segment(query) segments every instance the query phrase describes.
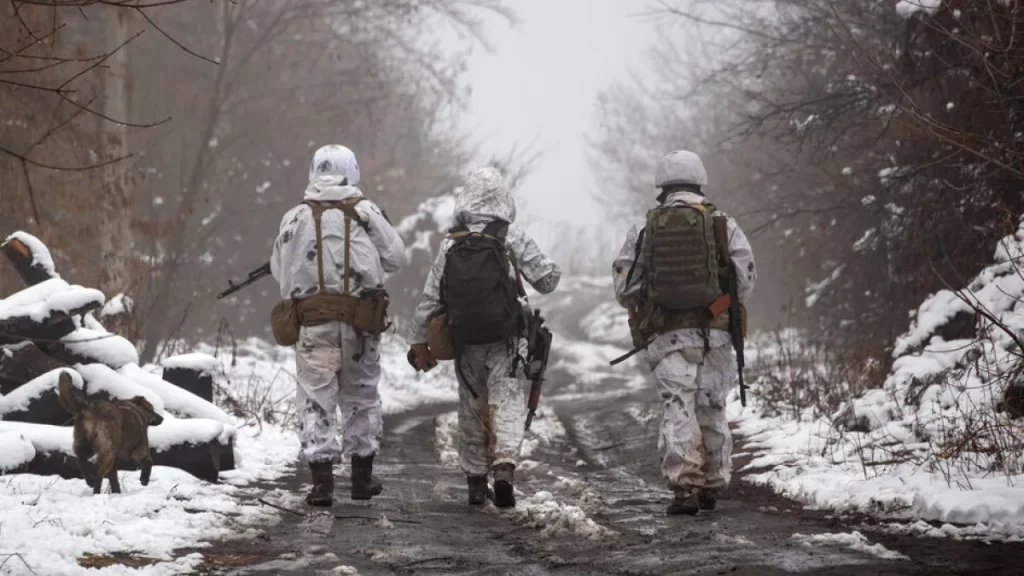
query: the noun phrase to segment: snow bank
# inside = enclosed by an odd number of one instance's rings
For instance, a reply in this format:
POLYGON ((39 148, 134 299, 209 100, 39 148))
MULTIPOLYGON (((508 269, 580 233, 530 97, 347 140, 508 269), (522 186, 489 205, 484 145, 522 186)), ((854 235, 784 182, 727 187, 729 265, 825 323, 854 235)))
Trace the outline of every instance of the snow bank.
POLYGON ((34 236, 22 231, 16 231, 5 239, 4 244, 14 240, 18 240, 28 248, 32 256, 32 264, 40 268, 46 272, 51 276, 57 276, 54 263, 50 252, 44 243, 34 236))
POLYGON ((180 416, 215 420, 223 424, 234 424, 235 420, 217 406, 175 385, 165 381, 161 377, 140 368, 135 364, 127 364, 118 371, 121 376, 157 394, 164 402, 165 409, 180 416))
POLYGON ((0 474, 13 470, 30 463, 37 453, 31 441, 26 438, 23 434, 12 431, 0 432, 0 474))
POLYGON ((50 371, 20 386, 5 396, 0 397, 0 416, 11 412, 28 410, 32 402, 49 390, 56 390, 60 373, 66 371, 72 376, 73 385, 79 388, 83 386, 82 377, 74 370, 61 368, 50 371))
POLYGON ((174 356, 164 359, 160 363, 163 368, 180 369, 190 369, 201 373, 214 374, 221 367, 219 361, 209 354, 199 353, 192 353, 174 356))

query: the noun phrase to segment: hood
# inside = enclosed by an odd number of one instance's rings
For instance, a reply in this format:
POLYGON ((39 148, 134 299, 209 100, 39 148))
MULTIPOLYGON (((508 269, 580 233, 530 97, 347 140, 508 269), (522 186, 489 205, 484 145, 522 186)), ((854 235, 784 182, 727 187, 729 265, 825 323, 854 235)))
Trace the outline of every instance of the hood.
POLYGON ((305 191, 304 200, 323 201, 339 201, 363 195, 357 187, 351 185, 345 184, 346 178, 339 176, 319 176, 309 183, 305 191))
POLYGON ((311 184, 320 177, 333 176, 341 180, 347 180, 347 185, 358 186, 360 179, 360 170, 354 153, 346 147, 338 145, 330 145, 319 148, 315 153, 309 169, 309 180, 311 184))
POLYGON ((466 184, 461 190, 456 192, 455 203, 455 215, 458 222, 464 224, 477 224, 489 222, 495 220, 502 220, 510 223, 514 222, 516 214, 516 208, 506 181, 499 171, 493 168, 488 167, 476 170, 470 176, 466 184))

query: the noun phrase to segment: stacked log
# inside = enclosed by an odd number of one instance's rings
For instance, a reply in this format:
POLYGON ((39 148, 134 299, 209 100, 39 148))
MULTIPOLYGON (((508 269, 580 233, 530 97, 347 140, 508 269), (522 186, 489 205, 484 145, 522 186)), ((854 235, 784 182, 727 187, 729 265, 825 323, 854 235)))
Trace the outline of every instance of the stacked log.
MULTIPOLYGON (((0 474, 24 473, 58 475, 67 478, 81 478, 71 447, 73 417, 57 402, 57 376, 61 370, 72 373, 75 386, 81 388, 87 396, 103 399, 127 399, 143 395, 164 417, 164 423, 148 429, 154 464, 179 468, 207 481, 216 482, 220 471, 234 469, 234 420, 212 403, 212 377, 204 367, 210 360, 199 357, 185 358, 173 364, 173 378, 186 384, 181 387, 139 367, 135 345, 120 336, 108 332, 90 314, 102 306, 105 299, 99 291, 72 285, 61 279, 44 244, 30 235, 18 231, 0 246, 0 250, 26 285, 26 289, 0 300, 0 451, 8 455, 0 460, 0 474)), ((120 469, 136 469, 133 462, 118 462, 120 469)))

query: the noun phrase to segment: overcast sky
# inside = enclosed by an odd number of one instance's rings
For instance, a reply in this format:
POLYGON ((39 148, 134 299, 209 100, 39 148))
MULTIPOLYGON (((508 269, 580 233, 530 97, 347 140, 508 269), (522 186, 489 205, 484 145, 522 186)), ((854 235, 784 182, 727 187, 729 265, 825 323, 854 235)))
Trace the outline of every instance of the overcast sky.
POLYGON ((628 76, 631 67, 644 68, 652 32, 650 20, 642 16, 650 0, 514 0, 510 2, 522 19, 515 28, 496 22, 487 29, 494 51, 477 50, 471 57, 467 79, 473 91, 466 126, 483 146, 485 155, 531 144, 543 155, 534 172, 519 192, 520 208, 530 216, 525 224, 542 241, 552 222, 540 222, 541 218, 555 222, 562 220, 586 226, 595 225, 603 216, 591 193, 594 186, 587 160, 587 135, 595 135, 595 99, 603 87, 628 76))

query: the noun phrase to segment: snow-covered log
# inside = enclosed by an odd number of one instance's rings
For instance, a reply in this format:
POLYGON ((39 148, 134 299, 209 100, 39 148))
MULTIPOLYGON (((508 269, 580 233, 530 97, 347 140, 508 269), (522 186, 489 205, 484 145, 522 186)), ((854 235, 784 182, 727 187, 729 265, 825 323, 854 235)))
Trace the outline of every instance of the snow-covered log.
POLYGON ((50 371, 64 366, 64 364, 47 355, 32 342, 21 342, 0 347, 0 395, 7 395, 23 384, 32 380, 50 371))
POLYGON ((52 278, 11 295, 0 301, 0 343, 9 343, 24 340, 55 341, 75 331, 76 327, 70 317, 84 314, 101 307, 105 300, 103 294, 97 290, 69 285, 60 278, 52 278))
POLYGON ((213 402, 213 376, 220 366, 218 361, 210 355, 194 353, 165 358, 161 363, 163 367, 163 379, 207 402, 213 402))
MULTIPOLYGON (((235 429, 210 420, 165 418, 163 425, 149 428, 149 439, 154 465, 179 468, 203 480, 216 482, 220 471, 234 467, 232 450, 235 436, 235 429)), ((65 478, 82 478, 73 453, 73 428, 69 426, 57 426, 0 420, 0 438, 5 438, 10 434, 17 434, 30 441, 36 453, 27 467, 22 466, 21 470, 32 474, 55 475, 65 478)), ((138 466, 132 461, 118 460, 117 466, 119 470, 135 470, 138 466)))
POLYGON ((54 278, 58 278, 51 255, 47 247, 35 237, 24 232, 19 231, 10 235, 0 246, 0 250, 12 265, 27 286, 32 286, 54 278))
MULTIPOLYGON (((65 369, 58 368, 42 375, 22 385, 8 394, 0 398, 0 420, 55 425, 68 425, 73 418, 58 401, 58 377, 65 369)), ((67 368, 68 373, 72 375, 73 383, 78 389, 83 386, 82 377, 76 372, 67 368)))

